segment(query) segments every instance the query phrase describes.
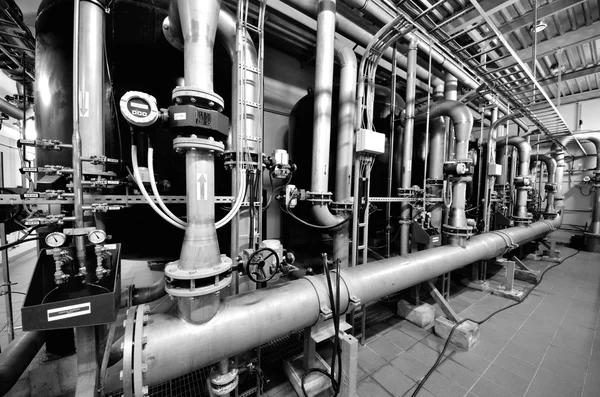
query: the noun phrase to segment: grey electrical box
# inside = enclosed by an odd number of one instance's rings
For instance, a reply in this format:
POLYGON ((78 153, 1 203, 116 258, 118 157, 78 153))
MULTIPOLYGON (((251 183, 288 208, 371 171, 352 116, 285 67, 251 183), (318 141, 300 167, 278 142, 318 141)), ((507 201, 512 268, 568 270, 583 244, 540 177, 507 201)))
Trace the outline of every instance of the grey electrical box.
POLYGON ((498 176, 502 175, 502 166, 499 164, 495 164, 491 163, 489 164, 488 165, 488 175, 491 176, 498 176))

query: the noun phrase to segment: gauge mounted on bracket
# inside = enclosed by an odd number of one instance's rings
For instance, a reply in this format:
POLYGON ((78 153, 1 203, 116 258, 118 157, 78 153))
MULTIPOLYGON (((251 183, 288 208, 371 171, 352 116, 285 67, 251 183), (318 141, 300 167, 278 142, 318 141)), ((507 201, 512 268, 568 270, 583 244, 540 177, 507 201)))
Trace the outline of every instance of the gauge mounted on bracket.
POLYGON ((45 238, 45 242, 48 246, 53 248, 57 248, 65 244, 67 238, 65 234, 58 232, 53 232, 48 234, 45 238))
POLYGON ((140 127, 147 127, 153 124, 158 120, 159 114, 155 98, 148 94, 135 91, 130 91, 123 95, 120 101, 120 109, 123 116, 129 124, 140 127))
POLYGON ((107 233, 102 230, 93 230, 88 233, 88 240, 93 244, 101 244, 105 242, 107 238, 107 233))

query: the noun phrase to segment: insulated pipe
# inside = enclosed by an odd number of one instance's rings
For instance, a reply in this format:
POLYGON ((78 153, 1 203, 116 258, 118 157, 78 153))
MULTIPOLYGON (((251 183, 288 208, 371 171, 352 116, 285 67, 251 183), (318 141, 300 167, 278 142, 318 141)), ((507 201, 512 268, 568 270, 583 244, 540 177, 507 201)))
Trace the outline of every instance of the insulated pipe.
MULTIPOLYGON (((471 112, 467 106, 460 102, 447 100, 432 103, 428 113, 421 113, 416 116, 415 121, 417 122, 424 121, 427 117, 432 118, 445 116, 450 117, 454 128, 455 142, 454 158, 458 162, 462 162, 468 160, 468 145, 473 123, 473 118, 471 112)), ((455 230, 457 229, 466 233, 470 228, 467 224, 465 209, 466 201, 466 180, 458 174, 459 180, 453 183, 452 190, 452 202, 449 214, 448 226, 455 230)), ((450 235, 449 241, 453 244, 463 244, 466 236, 454 236, 450 235)))
MULTIPOLYGON (((325 275, 308 277, 275 286, 225 298, 217 314, 210 322, 200 325, 190 324, 173 315, 167 314, 151 315, 143 330, 147 342, 144 347, 147 370, 143 374, 144 384, 152 386, 221 360, 244 352, 294 331, 313 325, 318 321, 322 310, 330 310, 325 275)), ((342 279, 340 295, 340 315, 349 309, 349 296, 357 303, 365 304, 480 260, 488 260, 501 256, 515 247, 540 238, 560 227, 562 219, 560 215, 556 219, 539 221, 525 227, 515 227, 474 236, 465 243, 465 247, 448 245, 395 257, 342 270, 342 279)))
POLYGON ((497 146, 502 147, 506 144, 514 147, 518 150, 519 156, 519 167, 517 176, 514 183, 517 189, 516 212, 514 216, 517 224, 521 224, 529 218, 527 210, 527 200, 529 187, 531 182, 529 172, 530 165, 531 147, 525 138, 517 136, 513 136, 504 141, 498 142, 497 146))
MULTIPOLYGON (((480 84, 466 72, 464 68, 460 66, 451 59, 446 57, 443 53, 428 44, 430 40, 422 39, 412 32, 409 32, 404 35, 404 39, 408 42, 417 41, 419 50, 426 54, 431 54, 432 60, 437 63, 447 72, 451 74, 464 84, 475 90, 479 88, 480 84)), ((378 4, 374 1, 368 0, 344 0, 348 5, 355 8, 379 21, 384 26, 395 18, 378 4)), ((509 109, 503 104, 499 102, 496 97, 491 94, 487 94, 482 97, 491 104, 498 106, 499 110, 505 114, 510 113, 509 109)), ((527 125, 519 119, 514 122, 522 128, 527 129, 527 125)), ((439 83, 431 82, 435 86, 439 83)), ((296 0, 299 1, 307 1, 305 0, 296 0)))
MULTIPOLYGON (((412 165, 413 145, 415 117, 416 81, 417 51, 417 42, 411 41, 409 45, 408 54, 407 81, 405 104, 406 102, 404 130, 402 136, 402 164, 399 185, 401 189, 410 189, 412 185, 412 165)), ((411 215, 411 206, 407 203, 402 203, 401 207, 400 222, 400 255, 406 255, 409 251, 409 236, 412 218, 411 215)))
POLYGON ((0 396, 7 394, 16 383, 35 357, 45 342, 45 332, 41 331, 27 332, 19 338, 12 341, 4 351, 0 355, 0 396))
MULTIPOLYGON (((366 48, 373 38, 373 34, 370 33, 342 15, 338 14, 336 17, 337 32, 343 36, 360 45, 366 48)), ((318 14, 318 0, 280 0, 284 3, 311 18, 316 19, 318 14)), ((416 71, 417 77, 422 81, 428 81, 430 74, 426 67, 417 66, 416 71)), ((397 52, 396 60, 400 69, 407 70, 408 58, 399 52, 397 52)), ((391 63, 393 62, 393 46, 386 49, 383 54, 382 58, 391 63)), ((444 83, 441 79, 431 75, 431 85, 436 86, 444 83)))
MULTIPOLYGON (((444 95, 444 99, 449 100, 458 101, 458 80, 454 76, 447 72, 445 76, 444 95)), ((452 125, 449 121, 446 125, 447 132, 446 155, 445 159, 450 160, 454 158, 454 133, 452 125)))

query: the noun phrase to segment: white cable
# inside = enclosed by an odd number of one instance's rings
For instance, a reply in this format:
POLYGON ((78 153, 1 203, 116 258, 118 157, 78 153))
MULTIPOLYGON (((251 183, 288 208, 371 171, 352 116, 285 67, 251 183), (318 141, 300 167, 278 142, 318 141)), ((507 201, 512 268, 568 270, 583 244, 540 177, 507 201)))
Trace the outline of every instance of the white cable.
POLYGON ((154 175, 153 158, 153 148, 149 145, 148 154, 148 165, 150 181, 151 188, 154 195, 159 205, 162 209, 166 215, 176 222, 183 226, 187 226, 187 223, 178 218, 175 214, 172 213, 164 203, 158 191, 154 175))
MULTIPOLYGON (((240 185, 238 189, 238 195, 236 198, 235 203, 227 215, 215 224, 217 230, 218 229, 225 225, 232 220, 239 210, 242 204, 245 194, 247 185, 246 180, 246 169, 241 168, 240 171, 240 185)), ((251 202, 250 205, 254 205, 251 202)))
POLYGON ((144 197, 148 203, 154 210, 159 216, 172 225, 176 227, 182 229, 186 227, 176 222, 163 213, 149 196, 144 186, 139 172, 137 156, 137 146, 132 144, 132 160, 134 176, 134 179, 139 189, 144 197))
MULTIPOLYGON (((167 208, 159 194, 154 176, 153 159, 153 148, 149 147, 148 154, 148 162, 150 181, 153 193, 159 205, 164 211, 164 212, 157 208, 153 201, 150 200, 147 192, 142 183, 140 190, 146 199, 157 213, 166 220, 169 219, 168 222, 179 228, 184 229, 187 225, 187 223, 181 220, 167 208), (175 221, 177 225, 174 224, 175 221)), ((240 209, 244 198, 247 185, 246 180, 246 169, 240 169, 240 185, 238 189, 238 195, 232 208, 222 219, 215 223, 216 230, 230 222, 240 209)), ((134 169, 134 177, 140 187, 138 180, 140 180, 137 158, 137 148, 134 155, 133 148, 132 150, 132 161, 134 169)))

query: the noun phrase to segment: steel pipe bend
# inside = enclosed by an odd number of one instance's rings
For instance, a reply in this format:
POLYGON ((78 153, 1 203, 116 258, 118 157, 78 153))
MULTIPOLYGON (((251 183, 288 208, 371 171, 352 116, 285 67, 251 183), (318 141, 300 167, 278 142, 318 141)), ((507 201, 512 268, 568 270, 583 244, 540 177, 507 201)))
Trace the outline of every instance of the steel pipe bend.
POLYGON ((556 183, 557 161, 549 155, 543 154, 531 154, 530 159, 532 164, 537 161, 543 162, 546 166, 548 174, 548 183, 556 183))
POLYGON ((525 138, 517 136, 512 136, 507 139, 507 141, 503 141, 497 142, 497 146, 503 147, 507 144, 516 147, 519 153, 519 172, 518 176, 523 177, 529 176, 529 168, 531 153, 531 146, 525 138))
POLYGON ((600 132, 581 132, 583 133, 578 133, 566 137, 561 140, 561 144, 565 147, 570 143, 576 140, 582 141, 588 141, 594 144, 596 151, 596 171, 600 171, 600 132))

